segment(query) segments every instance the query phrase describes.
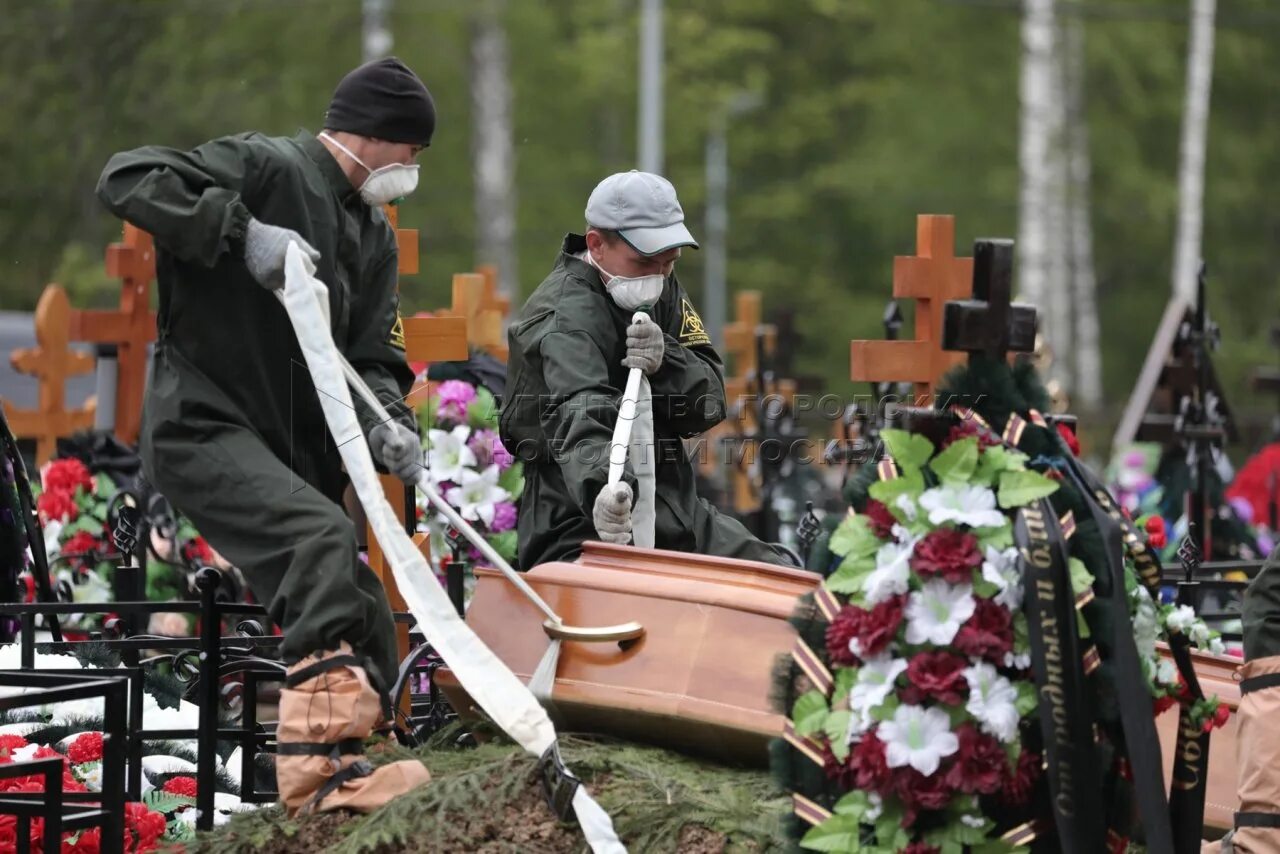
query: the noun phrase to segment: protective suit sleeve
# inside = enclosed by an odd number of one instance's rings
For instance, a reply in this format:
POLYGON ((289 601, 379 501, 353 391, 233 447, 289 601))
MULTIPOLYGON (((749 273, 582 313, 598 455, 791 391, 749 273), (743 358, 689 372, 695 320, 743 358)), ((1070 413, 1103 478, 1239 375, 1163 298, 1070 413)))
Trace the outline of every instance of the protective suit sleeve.
POLYGON ((226 252, 242 253, 245 233, 251 214, 242 197, 249 193, 258 172, 252 148, 243 137, 223 137, 186 151, 157 146, 149 146, 115 154, 107 163, 97 185, 98 198, 115 215, 150 233, 161 247, 183 261, 213 267, 226 252))
POLYGON ((663 326, 665 350, 662 362, 657 371, 649 377, 653 398, 654 421, 667 423, 684 438, 695 436, 713 427, 725 418, 726 408, 722 361, 714 348, 692 303, 684 289, 676 281, 674 307, 667 317, 655 317, 663 326))
MULTIPOLYGON (((413 386, 414 377, 406 359, 403 328, 399 307, 398 286, 398 257, 394 250, 379 259, 371 268, 356 300, 344 355, 395 420, 417 432, 415 413, 403 402, 413 386)), ((361 402, 356 401, 357 415, 366 438, 376 423, 375 418, 361 402)))
MULTIPOLYGON (((547 334, 540 343, 540 358, 549 399, 537 402, 543 431, 550 445, 549 452, 560 467, 567 488, 573 500, 587 518, 591 518, 597 494, 608 481, 610 447, 622 395, 621 391, 610 384, 605 354, 591 336, 583 331, 555 331, 547 334)), ((628 461, 623 478, 631 487, 632 495, 639 494, 635 477, 628 461)))

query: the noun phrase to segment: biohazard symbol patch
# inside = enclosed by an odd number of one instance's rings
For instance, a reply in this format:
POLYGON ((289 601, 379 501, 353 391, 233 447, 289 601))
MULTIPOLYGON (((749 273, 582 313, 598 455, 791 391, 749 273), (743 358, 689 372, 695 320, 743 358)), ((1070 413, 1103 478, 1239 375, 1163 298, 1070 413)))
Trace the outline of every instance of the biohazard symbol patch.
POLYGON ((706 331, 702 320, 688 298, 683 298, 681 305, 682 323, 679 335, 679 340, 682 345, 689 346, 696 346, 711 344, 709 336, 706 331))
POLYGON ((396 318, 389 335, 388 339, 388 343, 401 350, 405 350, 405 341, 403 321, 401 316, 397 310, 396 318))

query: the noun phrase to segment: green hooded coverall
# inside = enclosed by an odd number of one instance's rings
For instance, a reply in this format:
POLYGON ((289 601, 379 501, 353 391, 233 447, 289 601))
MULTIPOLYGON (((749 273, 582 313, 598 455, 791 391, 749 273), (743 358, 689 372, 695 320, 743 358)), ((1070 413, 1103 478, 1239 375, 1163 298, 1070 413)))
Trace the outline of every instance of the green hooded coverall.
MULTIPOLYGON (((399 669, 393 622, 384 588, 358 556, 356 530, 340 504, 348 482, 287 313, 276 297, 250 276, 242 259, 248 219, 294 230, 321 254, 316 276, 327 285, 334 342, 398 421, 416 430, 413 414, 401 402, 413 379, 404 354, 397 293, 397 252, 394 234, 383 212, 366 204, 329 151, 309 132, 290 138, 270 138, 253 133, 216 139, 190 151, 151 146, 117 154, 108 163, 98 184, 98 196, 112 212, 154 236, 159 290, 158 335, 144 409, 140 445, 146 478, 189 517, 214 548, 243 571, 253 592, 284 631, 282 653, 286 665, 346 640, 360 657, 384 702, 399 669)), ((365 436, 376 422, 363 404, 356 405, 365 436)))
MULTIPOLYGON (((612 302, 596 269, 577 256, 587 250, 584 236, 569 234, 552 272, 537 288, 510 329, 506 393, 500 416, 500 436, 507 449, 524 463, 525 484, 518 519, 518 564, 525 571, 543 562, 575 559, 584 541, 598 539, 591 516, 597 494, 607 481, 610 443, 628 370, 621 363, 626 353, 626 329, 633 315, 612 302)), ((778 550, 752 536, 736 519, 722 515, 696 494, 693 468, 681 441, 708 430, 726 417, 722 364, 688 296, 673 274, 667 278, 661 299, 649 314, 664 332, 664 358, 657 372, 649 377, 653 403, 656 474, 656 544, 658 548, 792 565, 778 550)), ((629 463, 624 478, 638 495, 629 463)))

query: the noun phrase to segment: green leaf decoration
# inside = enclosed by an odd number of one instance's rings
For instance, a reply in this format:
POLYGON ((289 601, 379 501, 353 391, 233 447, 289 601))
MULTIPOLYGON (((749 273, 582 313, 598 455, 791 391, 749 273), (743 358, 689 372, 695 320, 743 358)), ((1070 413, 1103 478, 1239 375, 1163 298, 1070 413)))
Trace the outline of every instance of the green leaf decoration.
POLYGON ((1026 616, 1024 612, 1020 610, 1014 613, 1013 619, 1014 641, 1013 647, 1015 651, 1026 651, 1029 647, 1029 630, 1026 616))
POLYGON ((965 483, 972 479, 977 468, 979 453, 977 437, 969 437, 952 443, 928 464, 941 481, 965 483))
POLYGON ((869 496, 891 507, 900 495, 907 495, 917 499, 924 491, 925 485, 922 473, 918 470, 913 470, 890 480, 879 480, 871 484, 868 490, 869 496))
POLYGON ((523 491, 525 480, 523 474, 523 466, 517 462, 499 474, 498 486, 509 493, 513 501, 517 500, 523 491))
POLYGON ((493 428, 497 426, 498 420, 498 410, 494 396, 489 390, 483 387, 476 387, 476 398, 468 404, 466 413, 468 426, 478 429, 493 428))
POLYGON ((859 790, 853 790, 841 797, 834 806, 833 810, 836 815, 849 816, 859 820, 871 807, 867 792, 859 790))
MULTIPOLYGON (((1017 685, 1017 696, 1014 705, 1020 716, 1024 717, 1032 713, 1038 706, 1038 698, 1034 684, 1020 681, 1017 685)), ((1015 761, 1017 756, 1016 751, 1013 755, 1015 761)))
POLYGON ((857 558, 873 555, 883 544, 871 529, 868 518, 860 514, 846 517, 839 525, 830 538, 829 550, 836 555, 857 558))
POLYGON ((890 693, 884 702, 870 710, 870 714, 873 719, 879 722, 883 722, 891 719, 900 705, 900 701, 895 693, 890 693))
POLYGON ((925 465, 933 454, 935 446, 924 436, 897 429, 882 430, 880 436, 887 448, 891 457, 904 472, 918 471, 925 465))
POLYGON ((812 690, 800 696, 794 704, 792 717, 797 734, 801 736, 808 736, 820 731, 829 712, 826 698, 820 691, 812 690))
POLYGON ((1095 581, 1095 577, 1090 573, 1083 562, 1079 558, 1071 557, 1068 562, 1073 593, 1077 596, 1091 589, 1095 581))
POLYGON ((176 818, 167 823, 164 837, 165 841, 194 841, 196 838, 195 826, 176 818))
POLYGON ((902 819, 897 810, 892 811, 885 809, 881 816, 875 821, 875 831, 877 840, 880 845, 898 852, 910 843, 910 838, 902 823, 902 819))
POLYGON ((837 814, 809 830, 800 841, 800 846, 806 850, 832 852, 857 852, 863 850, 860 844, 861 830, 860 821, 850 816, 837 814))
POLYGON ((1005 549, 1013 545, 1013 527, 1011 522, 1000 526, 988 527, 975 529, 973 533, 977 536, 979 547, 983 552, 989 547, 1001 550, 1005 549))
POLYGON ((852 714, 849 710, 833 711, 825 719, 823 725, 823 731, 827 737, 830 746, 838 761, 843 762, 848 758, 849 751, 848 738, 848 730, 852 714))
POLYGON ((1077 630, 1078 634, 1081 639, 1089 639, 1091 636, 1091 631, 1089 625, 1081 611, 1076 611, 1077 630))
POLYGON ((1000 474, 998 497, 999 506, 1004 509, 1023 506, 1052 494, 1058 490, 1059 483, 1037 472, 1031 471, 1006 471, 1000 474))
POLYGON ((973 590, 973 594, 981 598, 992 598, 999 592, 1000 588, 995 584, 982 577, 980 568, 973 570, 973 578, 972 582, 973 590))
POLYGON ((159 789, 154 789, 144 794, 142 800, 145 805, 156 812, 166 815, 182 808, 194 806, 196 802, 194 798, 170 793, 159 789))
POLYGON ((517 531, 511 530, 487 536, 487 541, 503 559, 509 563, 515 560, 518 546, 517 531))
POLYGON ((844 700, 849 695, 856 676, 856 669, 845 667, 840 667, 835 670, 834 684, 832 698, 832 706, 844 700))
POLYGON ((862 592, 864 582, 866 578, 875 568, 874 558, 865 557, 855 559, 845 558, 837 569, 824 582, 830 592, 850 595, 862 592))

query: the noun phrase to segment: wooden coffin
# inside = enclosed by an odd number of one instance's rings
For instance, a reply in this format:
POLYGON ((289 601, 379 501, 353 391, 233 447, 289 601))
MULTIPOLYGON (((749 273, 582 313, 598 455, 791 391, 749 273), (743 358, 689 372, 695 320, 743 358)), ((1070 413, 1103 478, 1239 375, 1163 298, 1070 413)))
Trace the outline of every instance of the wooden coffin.
MULTIPOLYGON (((631 644, 563 642, 549 711, 561 731, 605 733, 744 764, 766 764, 768 740, 781 734, 784 718, 770 708, 771 673, 777 655, 791 651, 796 635, 788 621, 800 596, 814 589, 821 579, 816 573, 748 561, 588 542, 579 561, 541 564, 524 577, 567 624, 588 627, 639 621, 646 632, 631 644)), ((549 645, 541 613, 499 572, 481 567, 465 621, 511 670, 527 683, 549 645)), ((450 671, 442 668, 435 677, 453 707, 465 718, 476 717, 477 711, 450 671)))
MULTIPOLYGON (((1232 715, 1226 725, 1213 731, 1210 739, 1205 818, 1206 827, 1225 831, 1233 827, 1233 817, 1237 804, 1237 764, 1236 741, 1238 721, 1236 714, 1240 701, 1240 688, 1235 674, 1243 663, 1239 658, 1194 651, 1191 658, 1205 697, 1216 695, 1231 708, 1232 715)), ((1161 746, 1166 784, 1170 781, 1178 726, 1178 712, 1176 706, 1161 714, 1156 720, 1161 746)), ((1162 657, 1171 658, 1167 647, 1163 644, 1157 644, 1162 657)))

